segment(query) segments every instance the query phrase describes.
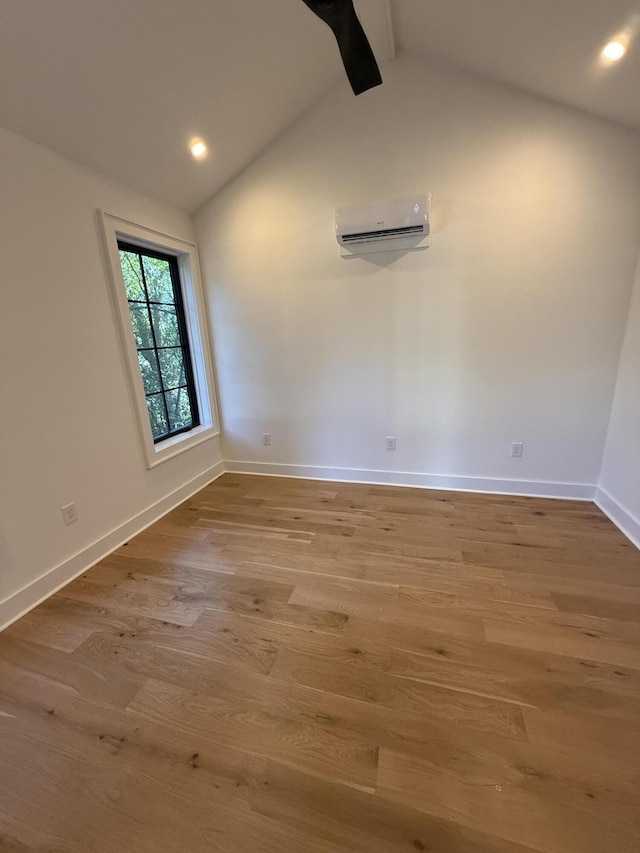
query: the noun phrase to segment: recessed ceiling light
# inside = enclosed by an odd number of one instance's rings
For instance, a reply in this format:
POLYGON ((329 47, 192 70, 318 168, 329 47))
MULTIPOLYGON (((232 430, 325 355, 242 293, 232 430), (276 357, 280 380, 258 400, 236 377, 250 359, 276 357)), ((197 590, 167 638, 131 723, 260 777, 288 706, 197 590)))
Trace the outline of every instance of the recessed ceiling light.
POLYGON ((613 40, 606 44, 602 52, 603 56, 610 61, 619 61, 625 54, 627 49, 625 44, 617 40, 613 40))
POLYGON ((205 158, 207 154, 207 146, 203 141, 198 139, 199 140, 193 140, 190 144, 190 150, 193 157, 198 160, 201 160, 205 158))

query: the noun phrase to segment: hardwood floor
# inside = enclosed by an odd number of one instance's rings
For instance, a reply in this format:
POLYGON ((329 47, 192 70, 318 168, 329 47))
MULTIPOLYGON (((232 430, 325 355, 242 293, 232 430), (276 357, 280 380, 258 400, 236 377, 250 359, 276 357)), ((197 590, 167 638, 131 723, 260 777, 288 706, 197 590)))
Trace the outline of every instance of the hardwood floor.
POLYGON ((592 504, 279 479, 226 474, 0 635, 0 850, 15 853, 164 853, 168 851, 344 853, 627 853, 640 851, 640 554, 592 504))

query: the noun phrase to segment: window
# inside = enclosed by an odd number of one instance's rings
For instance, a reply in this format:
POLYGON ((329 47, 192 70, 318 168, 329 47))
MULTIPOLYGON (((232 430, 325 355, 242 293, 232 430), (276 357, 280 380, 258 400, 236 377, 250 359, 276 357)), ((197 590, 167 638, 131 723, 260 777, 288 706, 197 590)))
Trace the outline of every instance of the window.
POLYGON ((196 250, 194 245, 118 219, 108 214, 102 215, 116 307, 118 311, 126 359, 148 467, 152 467, 218 434, 212 370, 196 250))
POLYGON ((156 252, 118 241, 120 261, 125 286, 154 443, 200 425, 185 318, 182 301, 178 265, 175 257, 156 252))

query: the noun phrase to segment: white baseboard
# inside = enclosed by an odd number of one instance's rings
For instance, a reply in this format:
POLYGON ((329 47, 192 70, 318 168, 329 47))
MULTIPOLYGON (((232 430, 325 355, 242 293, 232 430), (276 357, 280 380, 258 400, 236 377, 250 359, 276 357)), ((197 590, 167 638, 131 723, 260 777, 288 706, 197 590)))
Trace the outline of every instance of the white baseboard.
POLYGON ((224 473, 223 463, 219 462, 214 466, 96 541, 27 585, 0 603, 0 631, 5 628, 121 546, 224 473))
POLYGON ((600 487, 596 488, 595 503, 634 545, 640 549, 640 521, 618 503, 613 497, 600 487))
POLYGON ((596 485, 552 482, 484 478, 404 472, 268 463, 225 460, 224 464, 226 472, 330 481, 361 483, 373 485, 393 485, 434 489, 577 500, 594 501, 596 485))

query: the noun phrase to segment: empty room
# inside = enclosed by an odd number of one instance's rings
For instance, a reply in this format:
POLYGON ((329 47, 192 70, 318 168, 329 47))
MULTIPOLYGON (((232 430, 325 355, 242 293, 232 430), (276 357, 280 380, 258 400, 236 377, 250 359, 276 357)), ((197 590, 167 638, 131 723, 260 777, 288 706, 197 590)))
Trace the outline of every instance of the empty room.
POLYGON ((640 848, 640 1, 617 0, 0 0, 0 853, 636 853, 640 848))

